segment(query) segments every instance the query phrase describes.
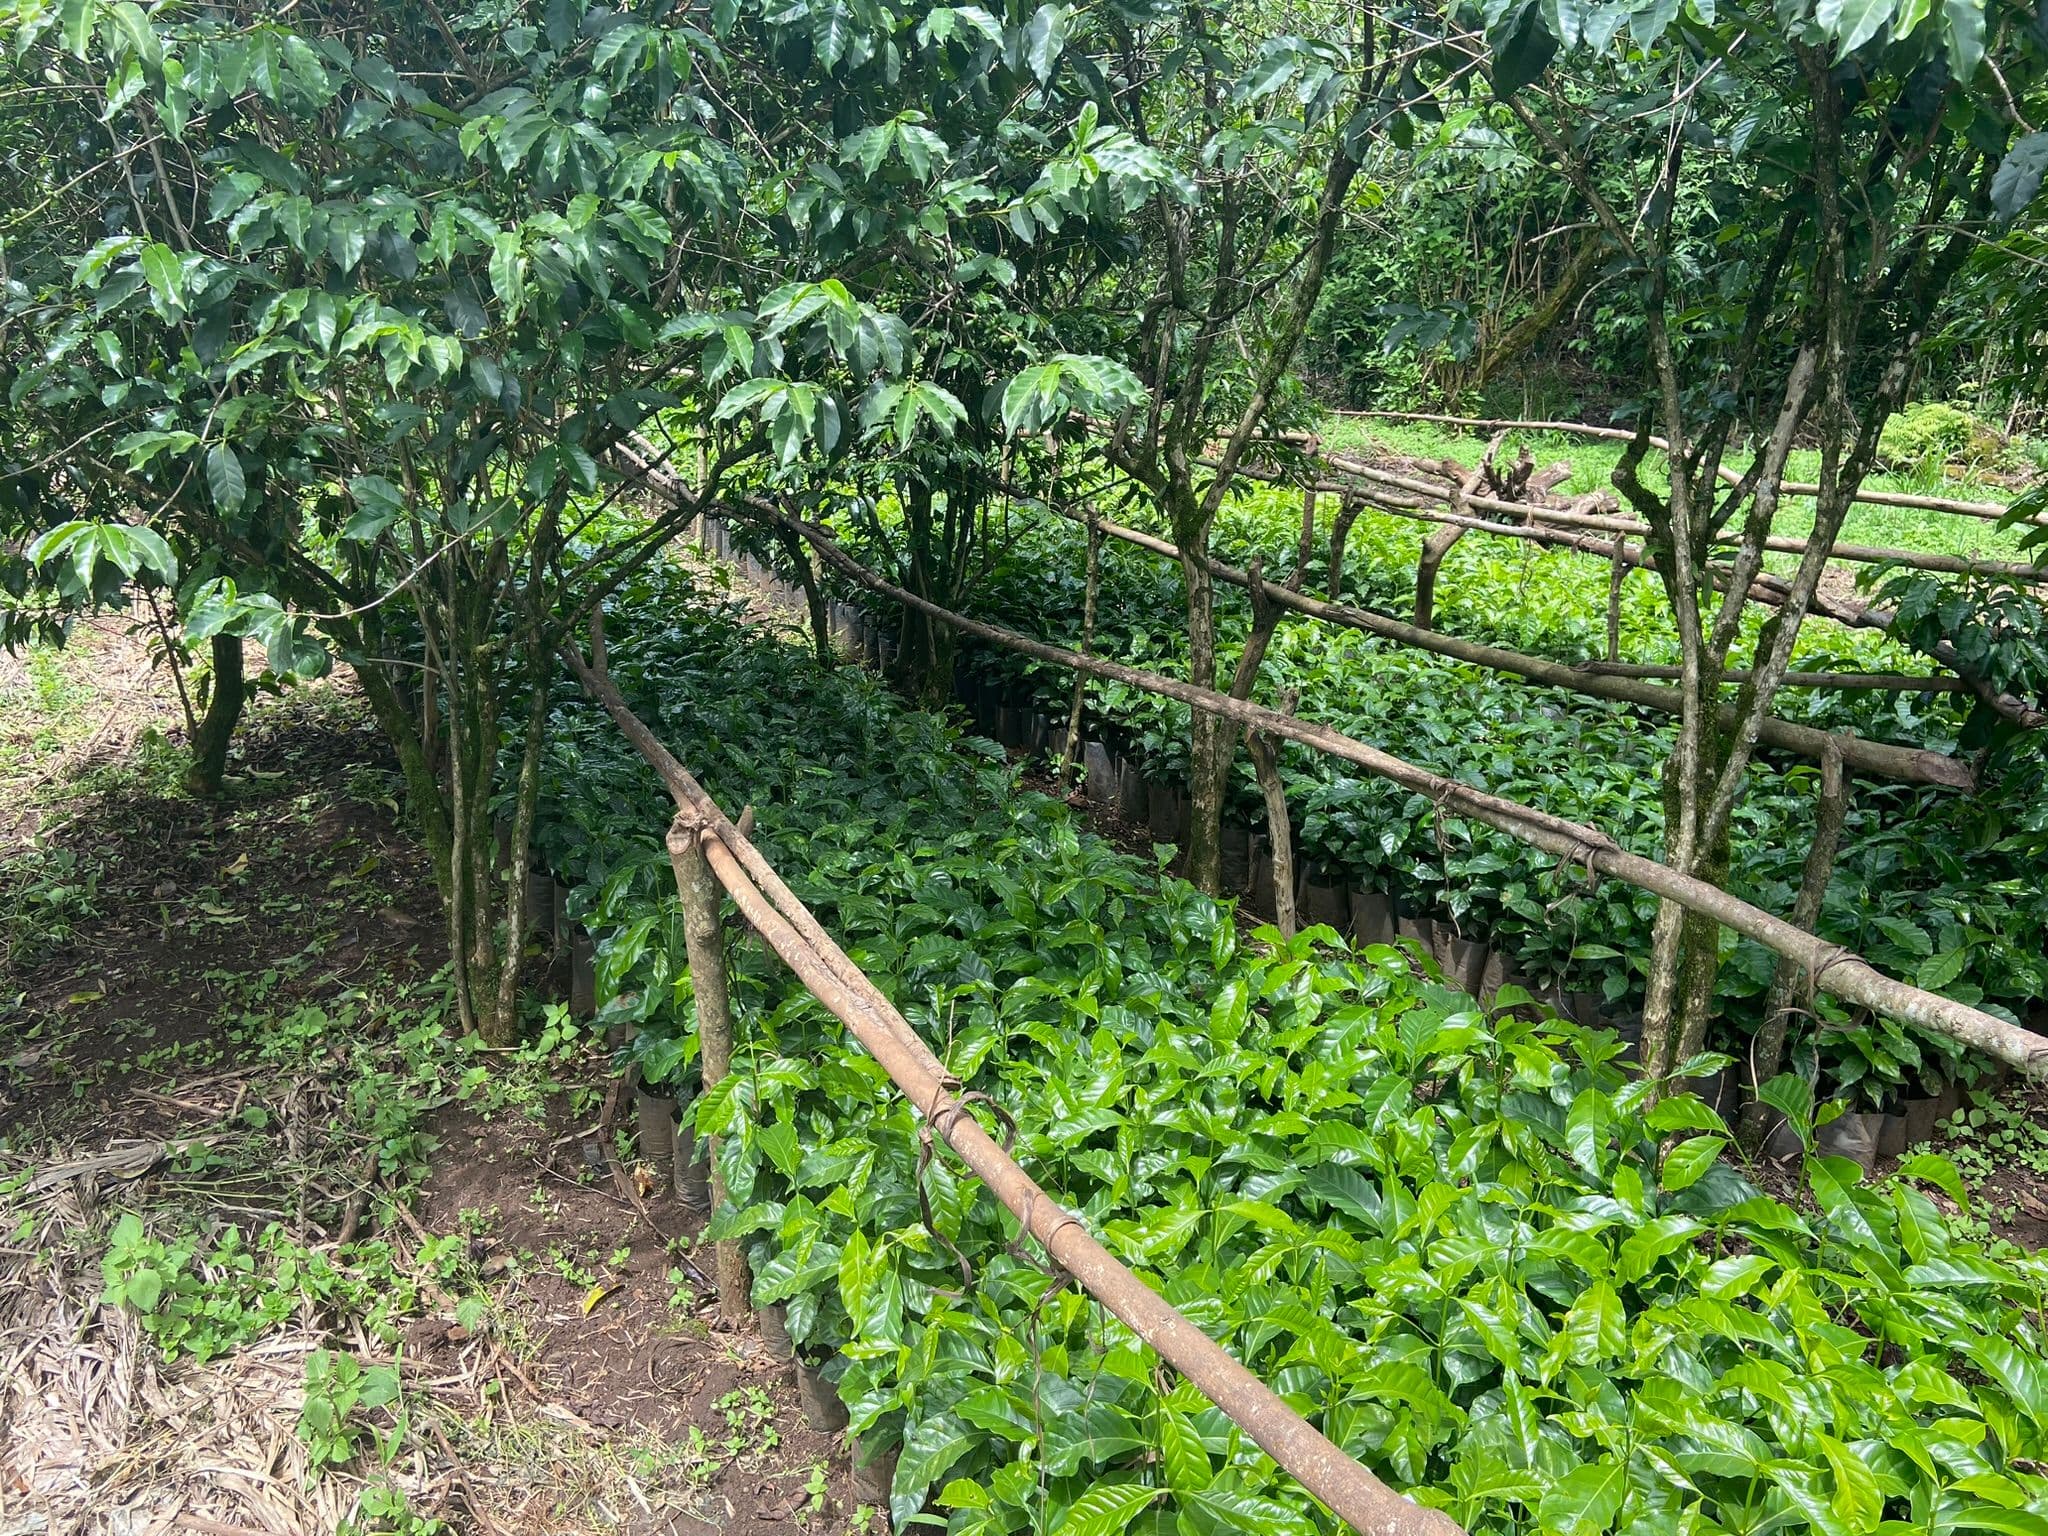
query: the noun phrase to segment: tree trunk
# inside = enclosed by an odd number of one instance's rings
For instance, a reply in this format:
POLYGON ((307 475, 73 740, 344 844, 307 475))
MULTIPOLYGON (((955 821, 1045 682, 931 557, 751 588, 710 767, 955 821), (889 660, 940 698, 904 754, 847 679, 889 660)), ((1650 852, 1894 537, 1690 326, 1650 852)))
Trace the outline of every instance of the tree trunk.
POLYGON ((832 647, 827 603, 807 546, 797 535, 786 529, 776 529, 776 536, 781 547, 797 572, 804 595, 812 634, 815 656, 820 666, 828 670, 836 666, 836 657, 832 647))
POLYGON ((1413 624, 1419 628, 1432 628, 1434 595, 1437 576, 1444 557, 1465 531, 1461 526, 1447 525, 1433 530, 1426 536, 1417 567, 1413 624))
POLYGON ((1341 503, 1330 532, 1327 577, 1327 600, 1333 604, 1342 601, 1344 574, 1344 562, 1348 535, 1354 522, 1364 508, 1363 500, 1347 496, 1341 503))
MULTIPOLYGON (((1092 507, 1088 515, 1084 586, 1083 626, 1079 649, 1082 655, 1092 654, 1099 590, 1101 537, 1098 519, 1092 507)), ((1055 785, 1062 794, 1067 791, 1069 771, 1082 764, 1080 738, 1087 692, 1087 679, 1077 672, 1074 680, 1064 740, 1054 776, 1055 785)))
MULTIPOLYGON (((1186 879, 1212 897, 1221 895, 1221 818, 1230 762, 1234 754, 1235 734, 1221 718, 1200 710, 1190 712, 1189 844, 1184 852, 1186 879)), ((1187 556, 1191 541, 1182 538, 1182 569, 1185 577, 1190 681, 1200 687, 1214 689, 1216 682, 1216 653, 1212 579, 1205 561, 1187 556)))
POLYGON ((211 638, 211 684, 207 705, 191 744, 191 760, 187 774, 187 789, 195 795, 212 798, 220 793, 229 746, 247 697, 242 639, 218 633, 211 638))
MULTIPOLYGON (((1221 716, 1209 716, 1210 730, 1201 732, 1206 711, 1194 714, 1195 741, 1206 745, 1207 756, 1196 753, 1189 795, 1194 806, 1208 805, 1208 815, 1200 822, 1191 813, 1191 828, 1205 825, 1213 858, 1213 886, 1196 878, 1192 850, 1188 878, 1210 895, 1221 895, 1221 820, 1239 735, 1221 716)), ((1250 700, 1265 656, 1283 610, 1269 596, 1260 558, 1255 556, 1247 568, 1247 589, 1252 601, 1252 623, 1226 693, 1233 699, 1250 700)), ((1213 642, 1207 671, 1213 678, 1216 666, 1213 648, 1214 625, 1211 611, 1209 632, 1213 642)), ((1212 580, 1205 560, 1202 567, 1205 581, 1212 580)), ((1191 851, 1196 837, 1191 830, 1191 851)))
POLYGON ((1620 631, 1621 603, 1626 575, 1630 568, 1623 557, 1626 550, 1626 537, 1618 535, 1613 543, 1606 615, 1606 658, 1609 663, 1618 663, 1620 659, 1620 631))
MULTIPOLYGON (((1703 927, 1682 907, 1667 900, 1660 903, 1653 929, 1639 1057, 1653 1077, 1664 1077, 1696 1051, 1706 1028, 1702 1007, 1711 1000, 1713 973, 1718 964, 1718 925, 1710 921, 1703 927), (1701 997, 1703 967, 1706 998, 1701 997)), ((1714 711, 1702 707, 1695 713, 1696 727, 1690 735, 1682 729, 1665 766, 1663 792, 1665 861, 1683 874, 1719 884, 1728 863, 1725 837, 1718 851, 1701 847, 1699 826, 1722 753, 1723 730, 1714 711)), ((1711 699, 1719 674, 1704 657, 1699 692, 1711 699)))
MULTIPOLYGON (((1298 928, 1295 904, 1295 868, 1290 819, 1280 767, 1281 740, 1266 733, 1247 730, 1244 736, 1265 804, 1272 863, 1275 924, 1286 939, 1293 940, 1298 928)), ((1298 697, 1293 690, 1285 690, 1274 706, 1283 713, 1293 713, 1298 697)))
MULTIPOLYGON (((503 943, 499 945, 493 1000, 481 1030, 491 1044, 509 1044, 516 1038, 519 1020, 519 985, 523 969, 529 912, 526 895, 542 748, 545 740, 552 660, 537 642, 529 649, 528 708, 515 793, 512 830, 502 872, 503 943)), ((489 847, 496 850, 496 837, 491 836, 489 847)))
MULTIPOLYGON (((1823 758, 1813 840, 1809 848, 1790 921, 1809 932, 1816 932, 1826 891, 1832 874, 1849 803, 1842 754, 1838 747, 1823 758)), ((1789 959, 1780 958, 1769 989, 1751 1064, 1752 1092, 1779 1074, 1796 991, 1803 968, 1789 959)), ((1742 1141, 1754 1151, 1765 1135, 1764 1106, 1753 1097, 1744 1107, 1741 1124, 1742 1141)))
POLYGON ((359 645, 350 644, 360 655, 353 668, 382 731, 396 754, 405 785, 408 814, 425 847, 430 868, 443 901, 449 898, 448 876, 452 867, 452 845, 435 766, 385 665, 361 658, 359 645))

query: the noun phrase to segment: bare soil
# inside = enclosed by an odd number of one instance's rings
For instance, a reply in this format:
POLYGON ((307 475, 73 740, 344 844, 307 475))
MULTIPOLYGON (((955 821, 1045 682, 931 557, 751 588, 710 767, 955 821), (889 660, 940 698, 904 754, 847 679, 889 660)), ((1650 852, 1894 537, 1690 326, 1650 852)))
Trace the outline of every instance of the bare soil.
POLYGON ((11 882, 69 868, 90 891, 68 906, 7 905, 0 961, 0 1531, 330 1531, 355 1516, 364 1484, 385 1478, 409 1497, 411 1516, 477 1532, 781 1533, 843 1531, 853 1519, 843 1446, 804 1425, 790 1365, 774 1358, 751 1330, 722 1328, 679 1207, 659 1195, 646 1203, 657 1231, 596 1170, 601 1090, 614 1069, 594 1042, 564 1064, 530 1114, 475 1098, 440 1103, 422 1118, 427 1174, 405 1191, 341 1134, 356 1086, 343 1044, 291 1063, 266 1057, 263 1033, 307 1008, 360 1011, 373 1046, 414 1024, 439 962, 441 925, 428 871, 396 812, 395 776, 365 712, 338 683, 263 707, 240 739, 223 801, 195 803, 137 761, 138 743, 178 734, 176 704, 131 684, 138 657, 115 636, 96 652, 114 704, 77 733, 21 694, 35 682, 18 663, 0 682, 0 713, 29 750, 0 844, 11 882), (396 1351, 303 1305, 287 1323, 213 1362, 165 1362, 130 1310, 104 1304, 99 1264, 114 1217, 132 1209, 166 1230, 282 1229, 317 1253, 372 1235, 424 1274, 429 1244, 455 1234, 488 1299, 489 1323, 464 1329, 450 1293, 428 1282, 396 1351), (366 1454, 330 1470, 312 1466, 296 1431, 307 1357, 322 1346, 401 1366, 410 1416, 387 1471, 366 1454), (114 1153, 133 1164, 72 1173, 39 1190, 22 1180, 114 1153), (193 1176, 175 1153, 193 1141, 213 1165, 193 1176))

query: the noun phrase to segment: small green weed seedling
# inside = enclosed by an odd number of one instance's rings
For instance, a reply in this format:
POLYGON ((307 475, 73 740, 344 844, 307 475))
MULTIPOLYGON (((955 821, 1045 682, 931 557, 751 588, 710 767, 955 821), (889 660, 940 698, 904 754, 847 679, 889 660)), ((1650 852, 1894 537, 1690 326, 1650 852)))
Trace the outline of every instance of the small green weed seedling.
POLYGON ((375 1444, 381 1463, 387 1466, 404 1440, 407 1425, 397 1365, 365 1366, 351 1353, 319 1349, 308 1356, 305 1369, 305 1395, 298 1422, 298 1436, 305 1444, 314 1470, 352 1460, 365 1436, 375 1444), (358 1416, 386 1406, 393 1408, 391 1427, 379 1434, 358 1416))

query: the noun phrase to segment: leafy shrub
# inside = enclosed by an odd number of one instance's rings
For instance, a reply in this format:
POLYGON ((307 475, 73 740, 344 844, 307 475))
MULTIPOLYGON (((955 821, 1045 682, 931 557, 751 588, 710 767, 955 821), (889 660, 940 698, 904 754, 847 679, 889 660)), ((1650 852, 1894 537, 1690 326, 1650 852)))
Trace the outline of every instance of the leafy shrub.
POLYGON ((364 1366, 351 1352, 316 1349, 308 1355, 305 1365, 305 1390, 297 1425, 298 1437, 307 1445, 309 1462, 314 1469, 351 1460, 365 1438, 375 1441, 381 1459, 387 1466, 405 1438, 406 1420, 397 1365, 364 1366), (363 1420, 364 1413, 395 1405, 391 1429, 380 1435, 363 1420))
POLYGON ((279 1224, 269 1224, 252 1241, 231 1225, 209 1242, 187 1232, 166 1239, 150 1236, 139 1216, 131 1212, 119 1216, 102 1259, 105 1304, 132 1307, 168 1362, 187 1354, 202 1362, 230 1352, 299 1315, 307 1304, 328 1314, 365 1318, 373 1330, 397 1337, 390 1320, 403 1318, 415 1303, 419 1287, 380 1240, 362 1240, 335 1251, 304 1247, 279 1224))

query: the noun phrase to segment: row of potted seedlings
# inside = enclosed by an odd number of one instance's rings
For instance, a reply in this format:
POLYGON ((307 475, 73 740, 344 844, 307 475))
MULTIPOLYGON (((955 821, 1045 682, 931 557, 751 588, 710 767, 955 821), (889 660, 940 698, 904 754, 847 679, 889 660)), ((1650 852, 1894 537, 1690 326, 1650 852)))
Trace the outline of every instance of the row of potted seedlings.
MULTIPOLYGON (((1504 986, 1519 987, 1584 1026, 1614 1029, 1634 1052, 1642 1030, 1640 1009, 1593 992, 1539 984, 1517 970, 1509 953, 1449 920, 1407 908, 1396 893, 1347 884, 1342 872, 1305 855, 1297 828, 1296 913, 1302 925, 1325 924, 1361 945, 1408 940, 1433 959, 1446 979, 1489 1005, 1504 986)), ((1080 794, 1098 811, 1163 843, 1185 846, 1189 823, 1189 801, 1181 784, 1149 778, 1138 758, 1116 741, 1113 722, 1096 721, 1097 739, 1085 740, 1076 756, 1080 794)), ((968 652, 955 670, 954 697, 982 735, 1033 760, 1057 762, 1065 750, 1065 721, 1046 714, 1037 695, 1021 679, 967 669, 968 652)), ((1937 1123, 1960 1107, 1963 1091, 1951 1081, 1938 1092, 1904 1099, 1892 1111, 1849 1111, 1816 1132, 1821 1152, 1853 1159, 1867 1169, 1931 1138, 1937 1123)), ((1227 819, 1222 830, 1223 885, 1252 913, 1270 918, 1274 913, 1271 849, 1264 829, 1227 819)), ((853 604, 835 601, 829 606, 835 642, 870 666, 886 669, 894 655, 895 634, 853 604)), ((1739 1063, 1694 1087, 1709 1104, 1732 1116, 1747 1086, 1739 1063)), ((1796 1156, 1799 1143, 1781 1121, 1765 1142, 1768 1156, 1796 1156)))
MULTIPOLYGON (((1516 969, 1511 955, 1484 937, 1467 934, 1452 920, 1409 908, 1397 892, 1362 888, 1305 849, 1296 831, 1296 912, 1303 925, 1326 924, 1361 945, 1409 940, 1434 959, 1446 979, 1488 1004, 1504 985, 1518 986, 1582 1025, 1613 1028, 1633 1049, 1642 1029, 1639 1009, 1601 994, 1536 983, 1516 969)), ((1185 846, 1189 809, 1184 786, 1148 777, 1139 759, 1117 741, 1113 723, 1098 720, 1076 756, 1080 792, 1094 808, 1162 843, 1185 846)), ((969 649, 956 665, 954 697, 982 735, 1030 758, 1056 762, 1064 751, 1065 720, 1046 714, 1040 697, 1022 679, 991 669, 976 674, 968 664, 981 653, 969 649)), ((1902 1099, 1889 1111, 1849 1112, 1820 1130, 1822 1149, 1869 1167, 1931 1137, 1935 1124, 1959 1108, 1962 1092, 1952 1081, 1936 1092, 1902 1099)), ((1263 828, 1227 819, 1222 832, 1223 884, 1250 912, 1270 918, 1274 910, 1270 848, 1263 828)), ((879 671, 888 672, 895 660, 897 632, 856 603, 834 599, 827 604, 832 640, 841 650, 879 671)), ((718 519, 706 517, 700 538, 703 549, 735 562, 749 579, 792 602, 802 591, 765 563, 736 550, 729 529, 718 519)), ((1697 1087, 1703 1098, 1726 1112, 1735 1109, 1745 1083, 1737 1065, 1697 1087)), ((1783 1126, 1766 1146, 1772 1155, 1790 1155, 1798 1146, 1783 1126)))
MULTIPOLYGON (((1465 934, 1452 920, 1407 910, 1396 893, 1347 885, 1341 872, 1300 854, 1294 906, 1301 925, 1325 924, 1362 946, 1407 940, 1433 959, 1446 980, 1489 1006, 1504 986, 1515 986, 1584 1026, 1609 1028, 1621 1036, 1633 1056, 1642 1032, 1641 1010, 1595 993, 1541 985, 1516 969, 1510 956, 1484 938, 1465 934)), ((1081 792, 1096 808, 1164 843, 1185 846, 1190 812, 1181 786, 1149 779, 1136 758, 1098 740, 1083 744, 1081 792)), ((1854 1160, 1867 1170, 1932 1137, 1937 1123, 1960 1108, 1963 1091, 1951 1081, 1937 1093, 1905 1098, 1894 1111, 1847 1112, 1815 1133, 1820 1152, 1854 1160)), ((977 730, 1004 746, 1055 761, 1063 753, 1065 726, 1044 715, 1029 692, 1011 692, 1003 680, 971 677, 963 672, 956 680, 955 699, 973 715, 977 730)), ((1265 831, 1226 819, 1221 836, 1224 885, 1249 911, 1269 919, 1273 914, 1273 869, 1265 831)), ((1739 1063, 1693 1087, 1710 1106, 1731 1117, 1739 1107, 1747 1084, 1739 1063)), ((1775 1157, 1796 1156, 1801 1148, 1781 1118, 1766 1139, 1765 1153, 1775 1157)))

